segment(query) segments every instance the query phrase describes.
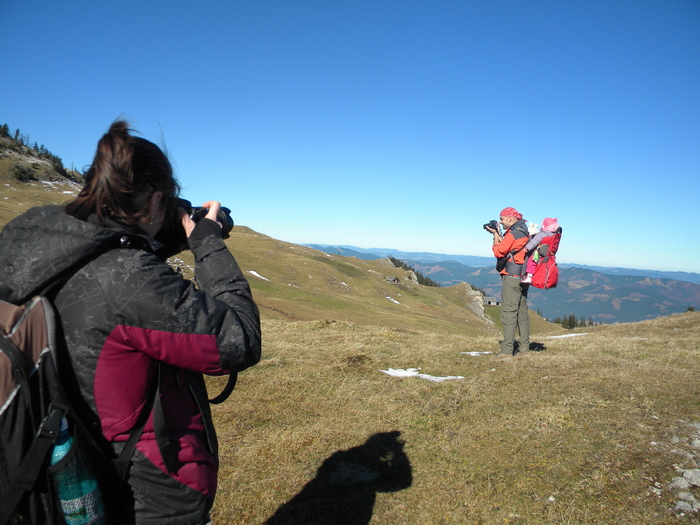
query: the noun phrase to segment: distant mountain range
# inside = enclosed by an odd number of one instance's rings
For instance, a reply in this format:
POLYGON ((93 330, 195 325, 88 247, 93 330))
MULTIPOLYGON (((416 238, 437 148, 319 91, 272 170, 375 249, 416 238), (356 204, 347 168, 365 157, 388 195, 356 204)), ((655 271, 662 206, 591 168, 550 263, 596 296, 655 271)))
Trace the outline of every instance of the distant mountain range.
MULTIPOLYGON (((685 311, 690 307, 700 309, 700 274, 684 272, 665 272, 649 270, 579 266, 561 264, 560 285, 554 290, 541 290, 531 287, 529 294, 530 306, 549 318, 563 317, 573 314, 578 318, 608 323, 617 322, 634 322, 685 311)), ((408 263, 425 276, 445 286, 449 286, 464 282, 483 290, 489 295, 498 298, 500 294, 500 279, 494 268, 494 259, 486 257, 407 252, 388 249, 364 249, 348 246, 306 245, 321 251, 369 260, 391 256, 408 263)))
MULTIPOLYGON (((390 255, 395 258, 405 261, 411 260, 424 263, 450 261, 454 261, 470 267, 479 268, 494 265, 494 257, 443 254, 424 252, 406 252, 392 249, 380 248, 373 248, 367 249, 344 245, 329 245, 307 244, 304 245, 328 253, 350 256, 365 260, 372 260, 386 257, 390 255)), ((592 266, 577 264, 569 264, 559 263, 560 268, 580 268, 611 275, 638 276, 648 277, 656 279, 671 279, 700 284, 700 273, 696 273, 676 271, 662 271, 613 267, 592 266)))

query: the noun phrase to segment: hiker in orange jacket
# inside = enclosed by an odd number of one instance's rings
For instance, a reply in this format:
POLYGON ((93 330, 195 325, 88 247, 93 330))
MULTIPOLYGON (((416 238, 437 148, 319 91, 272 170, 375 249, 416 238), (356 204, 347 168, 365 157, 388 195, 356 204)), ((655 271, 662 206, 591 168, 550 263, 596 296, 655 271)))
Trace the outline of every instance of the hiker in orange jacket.
POLYGON ((497 260, 497 268, 500 272, 502 281, 501 302, 501 318, 504 336, 500 344, 499 358, 505 358, 513 356, 516 350, 515 341, 516 326, 519 332, 520 339, 517 349, 517 354, 524 354, 530 352, 530 333, 527 300, 529 285, 521 282, 525 260, 525 246, 529 239, 529 235, 526 223, 522 216, 515 208, 507 207, 500 212, 500 223, 505 229, 503 236, 498 229, 486 228, 489 232, 493 233, 493 252, 497 260))

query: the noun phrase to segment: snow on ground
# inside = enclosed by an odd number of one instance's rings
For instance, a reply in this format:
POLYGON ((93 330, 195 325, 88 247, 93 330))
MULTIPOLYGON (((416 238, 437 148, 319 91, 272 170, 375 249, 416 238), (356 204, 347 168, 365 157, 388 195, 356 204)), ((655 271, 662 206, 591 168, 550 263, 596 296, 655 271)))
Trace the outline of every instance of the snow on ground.
POLYGON ((476 351, 465 351, 467 352, 462 352, 460 353, 464 355, 477 356, 491 354, 493 353, 490 351, 480 351, 482 352, 476 351))
POLYGON ((388 296, 385 298, 396 304, 401 304, 400 302, 393 298, 389 296, 388 296))
POLYGON ((261 279, 269 282, 270 280, 262 276, 255 271, 249 271, 250 274, 261 279))
POLYGON ((387 370, 379 370, 393 377, 416 377, 427 380, 435 382, 441 382, 446 380, 459 379, 464 379, 464 376, 452 376, 438 377, 426 374, 419 373, 420 368, 398 369, 394 369, 390 368, 387 370))
POLYGON ((545 338, 547 339, 554 339, 565 338, 581 336, 588 335, 588 333, 573 333, 571 334, 567 334, 555 336, 549 336, 545 338))

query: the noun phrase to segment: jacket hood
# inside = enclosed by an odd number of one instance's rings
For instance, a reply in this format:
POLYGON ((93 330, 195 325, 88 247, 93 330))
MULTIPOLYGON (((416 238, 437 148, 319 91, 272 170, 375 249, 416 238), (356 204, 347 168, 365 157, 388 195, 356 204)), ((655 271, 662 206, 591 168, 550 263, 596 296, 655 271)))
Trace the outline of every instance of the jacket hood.
POLYGON ((130 247, 135 237, 155 243, 137 229, 123 224, 114 223, 106 227, 80 220, 66 214, 61 206, 45 206, 31 209, 8 223, 0 234, 0 297, 5 300, 17 304, 25 302, 43 290, 58 278, 69 275, 101 253, 111 248, 130 247))

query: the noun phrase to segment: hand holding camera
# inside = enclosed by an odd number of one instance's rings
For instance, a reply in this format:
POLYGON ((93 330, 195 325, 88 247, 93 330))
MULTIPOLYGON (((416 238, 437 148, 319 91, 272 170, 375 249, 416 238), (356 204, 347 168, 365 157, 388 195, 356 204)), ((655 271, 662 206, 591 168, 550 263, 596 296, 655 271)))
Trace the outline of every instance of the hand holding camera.
POLYGON ((497 221, 495 220, 491 220, 490 222, 483 225, 483 228, 490 233, 499 233, 500 235, 500 227, 497 221))
POLYGON ((208 201, 200 207, 192 207, 190 202, 183 199, 178 199, 178 214, 188 239, 197 222, 203 218, 209 219, 217 223, 222 229, 222 238, 228 238, 233 225, 233 221, 228 208, 222 207, 220 202, 216 201, 208 201))
POLYGON ((188 240, 197 222, 205 218, 212 220, 220 225, 222 238, 227 239, 234 225, 230 209, 224 207, 217 201, 208 201, 201 207, 192 206, 191 202, 185 199, 177 198, 169 207, 170 211, 164 226, 159 232, 156 239, 164 245, 158 253, 164 258, 170 257, 188 249, 188 240))

